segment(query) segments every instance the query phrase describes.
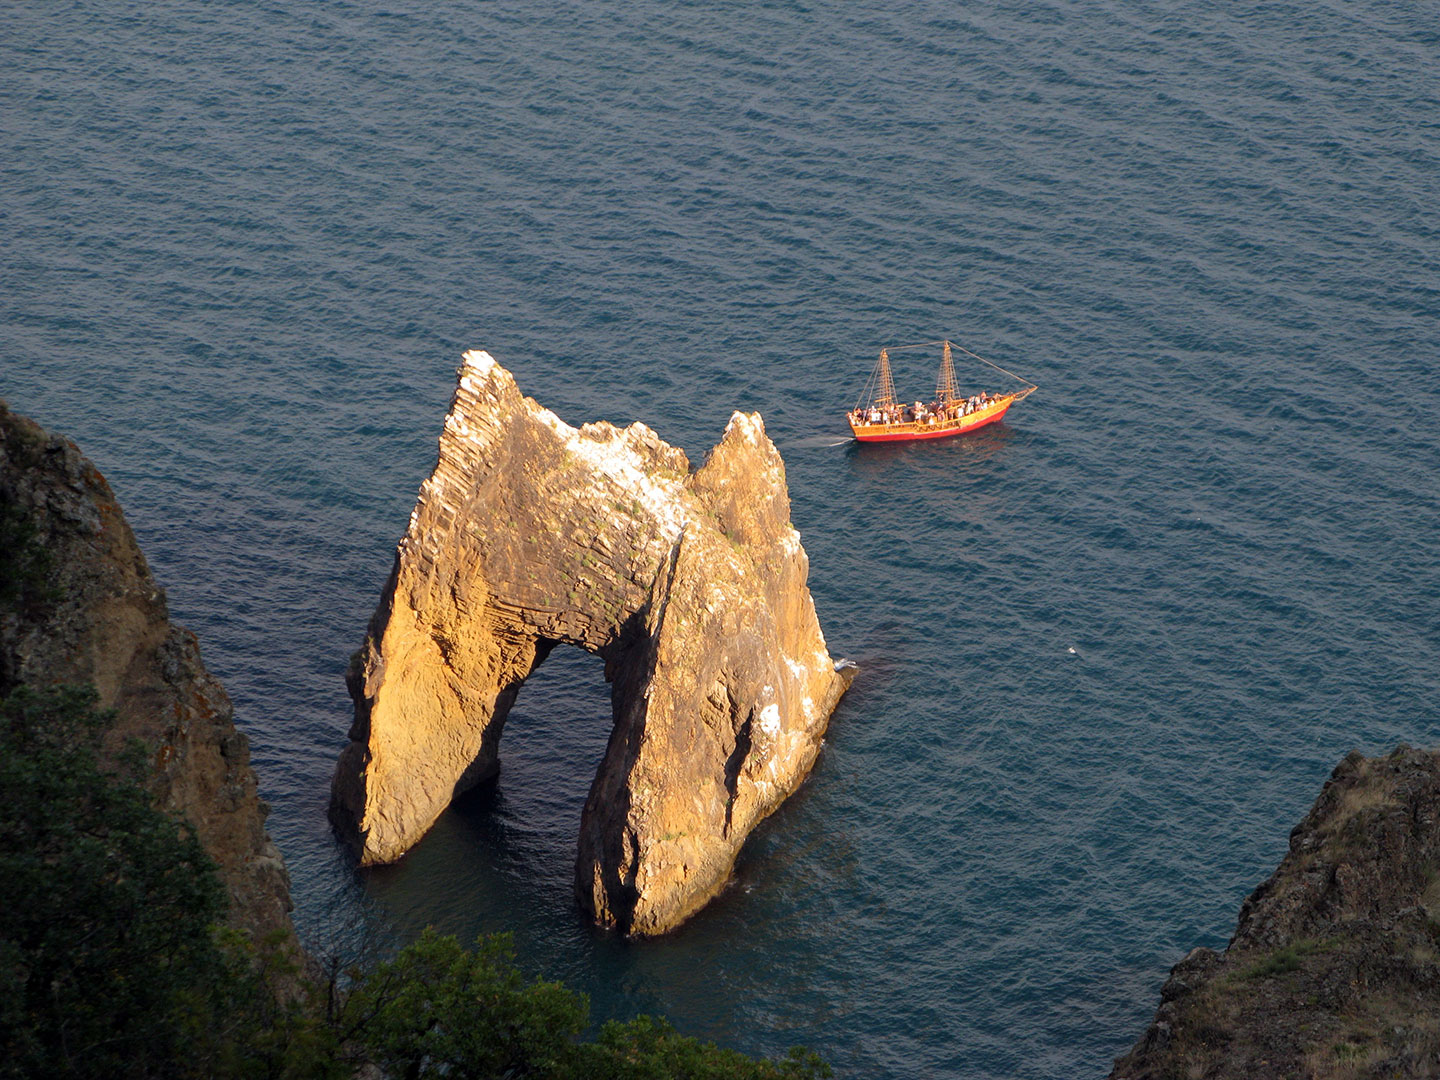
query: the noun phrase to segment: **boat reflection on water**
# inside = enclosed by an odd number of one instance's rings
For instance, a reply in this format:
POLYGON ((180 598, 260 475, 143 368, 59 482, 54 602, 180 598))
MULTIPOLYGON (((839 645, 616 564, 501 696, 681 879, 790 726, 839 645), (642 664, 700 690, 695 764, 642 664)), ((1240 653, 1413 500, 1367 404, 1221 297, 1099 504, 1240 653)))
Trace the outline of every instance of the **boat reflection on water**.
POLYGON ((913 482, 916 470, 924 472, 932 469, 953 480, 956 475, 983 465, 1000 456, 1016 437, 1024 438, 1025 433, 1005 423, 994 423, 966 438, 949 440, 941 443, 885 442, 874 443, 851 440, 843 453, 851 471, 857 478, 882 484, 913 482), (904 482, 897 475, 902 469, 911 478, 904 482))

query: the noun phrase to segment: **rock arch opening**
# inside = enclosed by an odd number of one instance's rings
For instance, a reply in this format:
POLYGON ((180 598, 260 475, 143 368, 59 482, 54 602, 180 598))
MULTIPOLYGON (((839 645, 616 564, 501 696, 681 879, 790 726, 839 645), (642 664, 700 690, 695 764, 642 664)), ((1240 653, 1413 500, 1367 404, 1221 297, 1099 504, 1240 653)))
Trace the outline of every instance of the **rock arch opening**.
POLYGON ((604 679, 604 659, 577 648, 560 645, 531 673, 514 701, 498 744, 498 770, 488 782, 496 788, 484 811, 502 816, 507 845, 524 849, 524 857, 548 880, 564 889, 573 873, 576 846, 584 805, 614 728, 609 684, 604 679))

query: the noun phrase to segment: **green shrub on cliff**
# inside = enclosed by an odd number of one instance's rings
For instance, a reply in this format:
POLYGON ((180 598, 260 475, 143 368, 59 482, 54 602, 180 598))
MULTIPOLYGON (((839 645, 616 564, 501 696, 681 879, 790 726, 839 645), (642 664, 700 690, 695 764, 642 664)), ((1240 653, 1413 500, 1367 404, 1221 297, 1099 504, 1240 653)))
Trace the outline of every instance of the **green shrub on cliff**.
POLYGON ((0 559, 0 612, 26 612, 55 595, 48 583, 53 558, 48 548, 39 542, 32 517, 9 502, 0 498, 0 552, 6 553, 0 559))
POLYGON ((134 747, 114 773, 101 768, 95 750, 112 715, 94 710, 94 690, 60 686, 40 693, 23 687, 0 701, 0 1077, 339 1077, 333 1034, 295 997, 273 993, 278 980, 296 981, 281 947, 256 948, 217 927, 227 902, 211 861, 188 829, 154 806, 144 784, 144 748, 134 747))
POLYGON ((666 1020, 643 1015, 627 1022, 611 1021, 604 1026, 597 1041, 580 1045, 574 1080, 671 1080, 819 1080, 833 1074, 818 1054, 796 1047, 781 1059, 756 1059, 680 1034, 666 1020))
POLYGON ((121 775, 103 773, 93 752, 108 717, 93 710, 94 692, 64 687, 40 694, 22 688, 0 702, 0 1003, 0 1069, 11 1075, 146 1075, 134 1062, 187 1057, 188 1016, 217 980, 219 955, 209 928, 223 911, 224 897, 203 850, 189 832, 155 808, 138 780, 140 761, 130 756, 121 775))
POLYGON ((569 1058, 575 1036, 585 1027, 587 1006, 583 999, 557 983, 527 982, 515 966, 507 938, 480 939, 474 951, 463 949, 456 939, 426 931, 420 939, 358 979, 345 1004, 346 1026, 375 1062, 395 1076, 556 1076, 569 1058))
POLYGON ((537 1080, 811 1080, 831 1075, 827 1066, 814 1054, 797 1050, 781 1060, 757 1060, 678 1033, 667 1021, 642 1016, 627 1023, 606 1023, 597 1041, 577 1041, 588 1021, 588 999, 558 983, 526 980, 515 965, 513 948, 507 934, 480 938, 473 951, 462 948, 456 939, 428 930, 394 959, 358 976, 343 1009, 343 1027, 369 1058, 393 1076, 410 1079, 531 1077, 537 1080))

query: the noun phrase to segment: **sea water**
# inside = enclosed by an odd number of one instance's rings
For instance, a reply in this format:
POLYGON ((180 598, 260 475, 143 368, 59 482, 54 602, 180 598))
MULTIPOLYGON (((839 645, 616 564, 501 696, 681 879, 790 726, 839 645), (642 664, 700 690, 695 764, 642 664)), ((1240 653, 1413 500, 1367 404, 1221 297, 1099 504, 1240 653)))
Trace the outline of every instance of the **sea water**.
MULTIPOLYGON (((156 2, 11 0, 0 26, 0 394, 77 442, 110 479, 172 604, 235 700, 294 881, 297 925, 313 944, 393 931, 513 932, 525 968, 590 993, 596 1019, 662 1011, 683 1030, 755 1053, 808 1043, 849 1077, 1098 1077, 1146 1026, 1168 967, 1195 945, 1224 946, 1240 901, 1283 857, 1287 835, 1342 754, 1440 742, 1440 375, 1440 23, 1419 0, 1287 3, 1084 0, 975 3, 156 2), (700 460, 735 409, 759 410, 782 453, 829 647, 861 665, 811 779, 747 844, 731 888, 677 934, 631 943, 586 926, 570 898, 578 815, 610 723, 602 665, 579 652, 556 653, 524 689, 506 730, 499 783, 462 802, 399 865, 356 875, 324 821, 328 780, 351 718, 343 681, 434 453, 461 351, 485 347, 567 422, 642 420, 700 460), (842 422, 880 348, 946 336, 1040 384, 1001 424, 950 442, 857 448, 842 422)), ((928 398, 938 356, 895 355, 900 394, 928 398)), ((994 370, 961 362, 969 390, 1007 388, 994 370)))

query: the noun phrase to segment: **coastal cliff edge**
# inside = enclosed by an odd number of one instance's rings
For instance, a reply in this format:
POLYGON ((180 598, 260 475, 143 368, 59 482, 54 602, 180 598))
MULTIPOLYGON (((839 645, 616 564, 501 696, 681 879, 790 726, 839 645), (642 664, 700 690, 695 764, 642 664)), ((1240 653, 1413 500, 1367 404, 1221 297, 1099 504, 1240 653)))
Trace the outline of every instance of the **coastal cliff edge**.
POLYGON ((169 621, 164 590, 158 585, 106 480, 72 442, 47 432, 0 401, 0 509, 11 549, 3 557, 17 562, 36 552, 45 560, 44 587, 26 602, 0 612, 0 695, 22 686, 41 688, 59 684, 93 684, 100 708, 115 709, 117 719, 101 752, 114 755, 128 739, 139 738, 150 750, 149 788, 157 805, 187 821, 217 868, 230 897, 229 921, 259 940, 276 931, 292 931, 290 882, 282 857, 263 826, 269 808, 259 797, 246 736, 235 728, 232 705, 222 686, 204 669, 196 636, 169 621))
POLYGON ((1400 747, 1386 757, 1369 759, 1354 751, 1337 766, 1308 815, 1292 831, 1288 853, 1274 873, 1243 902, 1234 936, 1222 953, 1198 947, 1176 965, 1164 986, 1155 1019, 1138 1043, 1114 1065, 1110 1080, 1276 1080, 1287 1077, 1327 1080, 1440 1076, 1440 754, 1400 747))

